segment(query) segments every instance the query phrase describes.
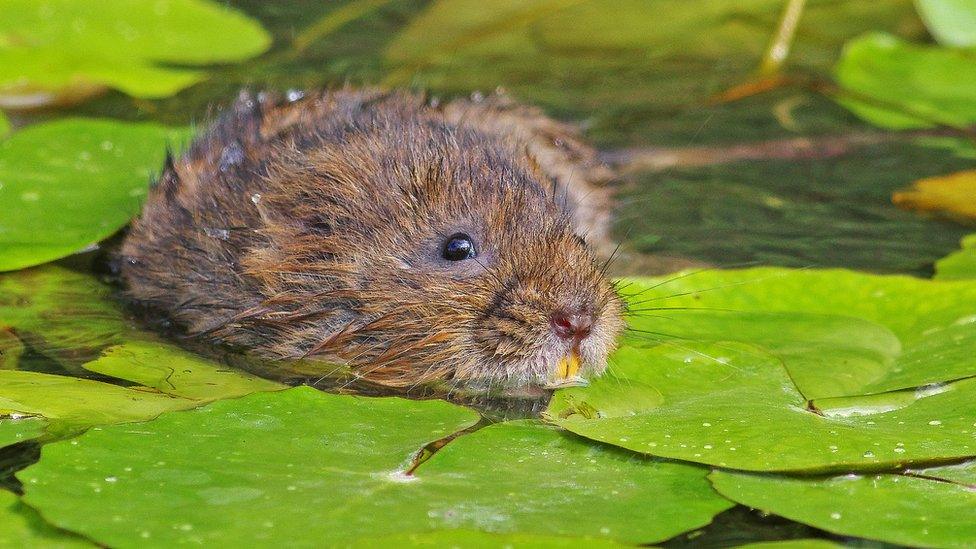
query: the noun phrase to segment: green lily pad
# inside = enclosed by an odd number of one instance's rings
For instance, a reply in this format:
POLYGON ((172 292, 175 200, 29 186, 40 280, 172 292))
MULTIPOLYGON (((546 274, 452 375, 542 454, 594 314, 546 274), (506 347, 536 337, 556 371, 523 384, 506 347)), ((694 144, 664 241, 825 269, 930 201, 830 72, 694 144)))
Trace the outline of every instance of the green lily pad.
POLYGON ((933 281, 904 276, 876 276, 841 270, 796 270, 761 268, 732 271, 714 270, 675 276, 668 279, 631 282, 622 292, 632 296, 630 344, 736 341, 759 347, 782 361, 799 390, 807 399, 861 395, 917 387, 976 375, 976 331, 972 327, 976 317, 976 281, 933 281))
POLYGON ((976 52, 911 44, 885 33, 870 33, 848 43, 840 60, 835 68, 835 78, 846 92, 837 97, 838 102, 868 122, 879 126, 896 129, 927 127, 939 124, 957 127, 967 127, 976 121, 976 52))
POLYGON ((18 497, 12 493, 4 490, 0 490, 0 545, 7 547, 40 547, 53 549, 68 548, 92 548, 96 546, 82 538, 60 531, 50 526, 33 510, 21 503, 18 497))
POLYGON ((720 345, 684 344, 679 347, 664 345, 648 349, 623 348, 615 356, 613 370, 587 388, 561 389, 554 398, 547 413, 553 423, 582 436, 642 453, 736 469, 760 471, 825 471, 891 468, 919 462, 976 456, 976 379, 963 380, 929 392, 889 395, 812 402, 812 406, 797 390, 780 361, 757 346, 730 343, 720 345))
POLYGON ((947 46, 962 47, 971 47, 976 46, 976 3, 972 0, 915 0, 920 14, 928 29, 939 42, 947 46))
POLYGON ((148 386, 168 395, 204 401, 241 396, 255 392, 286 389, 284 385, 235 370, 169 345, 153 341, 137 341, 107 348, 101 357, 84 365, 87 370, 148 386))
POLYGON ((936 272, 934 278, 943 280, 966 279, 976 279, 976 234, 965 237, 960 244, 962 249, 936 262, 936 272))
POLYGON ((0 413, 15 413, 39 415, 66 425, 83 427, 93 425, 146 420, 153 418, 166 411, 186 409, 201 405, 199 401, 172 397, 147 388, 127 388, 101 382, 66 376, 8 370, 0 371, 0 413))
POLYGON ((65 419, 71 424, 86 425, 150 419, 165 410, 190 408, 221 398, 231 398, 258 391, 281 390, 286 386, 238 371, 215 361, 187 352, 140 329, 126 320, 110 288, 89 275, 50 265, 0 276, 0 323, 28 343, 33 351, 56 361, 67 371, 82 374, 86 370, 140 385, 135 389, 68 377, 12 372, 11 376, 26 375, 23 385, 7 386, 0 384, 0 401, 8 398, 7 408, 15 411, 38 413, 50 418, 65 419), (68 399, 56 393, 62 385, 78 391, 78 398, 68 399))
POLYGON ((944 480, 967 486, 976 490, 976 461, 967 461, 962 463, 949 465, 940 466, 911 471, 913 475, 944 480))
POLYGON ((862 537, 906 546, 958 548, 972 547, 976 539, 976 490, 953 483, 893 474, 871 475, 851 475, 819 479, 809 479, 715 471, 710 476, 713 486, 722 494, 740 503, 841 535, 862 537))
POLYGON ((588 548, 612 548, 629 547, 606 539, 582 538, 517 534, 496 534, 478 531, 460 530, 445 530, 432 532, 400 534, 371 538, 364 538, 343 545, 350 549, 365 549, 379 547, 453 547, 469 549, 496 549, 502 547, 528 547, 544 549, 553 548, 574 548, 584 546, 588 548))
POLYGON ((5 213, 0 225, 0 271, 14 270, 58 259, 89 247, 120 229, 137 213, 146 194, 151 176, 160 169, 168 144, 178 144, 189 136, 189 131, 171 129, 152 124, 134 124, 101 120, 71 119, 34 126, 18 132, 0 143, 0 207, 5 213))
POLYGON ((836 549, 848 546, 823 539, 797 539, 791 540, 749 543, 737 547, 737 549, 836 549))
POLYGON ((111 426, 87 433, 71 442, 48 444, 40 462, 17 474, 25 486, 27 502, 55 524, 111 546, 130 546, 147 542, 165 545, 194 541, 205 544, 267 546, 286 540, 299 544, 329 545, 388 535, 424 535, 441 530, 458 531, 458 540, 470 539, 470 530, 510 535, 567 536, 650 542, 702 525, 731 504, 710 492, 702 469, 690 465, 649 460, 608 447, 595 446, 538 423, 524 421, 494 425, 453 440, 409 474, 411 458, 423 445, 475 424, 476 413, 444 402, 330 395, 305 387, 218 402, 196 411, 169 414, 137 426, 111 426))
POLYGON ((205 78, 204 72, 179 66, 239 61, 261 53, 270 46, 270 37, 257 22, 238 12, 205 0, 161 0, 153 2, 134 0, 107 0, 96 2, 77 2, 70 0, 3 0, 0 4, 4 16, 0 22, 0 98, 7 107, 35 107, 89 94, 101 87, 110 87, 138 97, 153 98, 169 96, 205 78))
POLYGON ((31 417, 21 418, 4 418, 0 417, 0 448, 6 446, 35 438, 42 434, 46 425, 44 421, 38 418, 31 417))

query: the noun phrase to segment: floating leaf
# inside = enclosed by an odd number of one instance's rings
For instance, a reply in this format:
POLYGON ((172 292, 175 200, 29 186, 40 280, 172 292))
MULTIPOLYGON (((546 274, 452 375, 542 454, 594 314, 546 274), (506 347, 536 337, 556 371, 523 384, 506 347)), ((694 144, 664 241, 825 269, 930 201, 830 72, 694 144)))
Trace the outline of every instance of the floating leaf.
POLYGON ((894 193, 892 200, 896 205, 905 209, 936 212, 971 220, 976 220, 976 170, 968 170, 941 176, 923 179, 915 182, 911 189, 894 193))
POLYGON ((954 483, 894 474, 870 475, 850 475, 820 479, 809 479, 715 471, 710 476, 713 486, 722 494, 740 503, 838 534, 879 540, 900 545, 923 547, 970 548, 976 540, 976 490, 954 483))
POLYGON ((743 470, 770 471, 800 470, 809 471, 881 469, 934 460, 976 456, 976 429, 972 428, 976 411, 976 378, 957 382, 936 391, 898 393, 809 403, 796 389, 780 361, 759 347, 732 343, 713 345, 686 343, 679 346, 663 345, 648 349, 624 348, 614 356, 615 366, 607 376, 592 383, 590 387, 560 390, 547 412, 554 423, 582 436, 647 454, 743 470))
POLYGON ((848 546, 823 539, 798 539, 792 540, 750 543, 737 546, 738 549, 837 549, 848 546))
POLYGON ((837 101, 862 118, 876 125, 897 129, 927 127, 939 124, 957 127, 967 127, 976 121, 976 52, 910 44, 886 33, 870 33, 848 43, 841 58, 835 68, 835 77, 846 93, 839 95, 837 101))
POLYGON ((944 280, 961 279, 976 279, 976 234, 967 236, 963 239, 961 245, 962 249, 936 262, 936 271, 935 278, 944 280))
POLYGON ((79 537, 59 531, 48 524, 32 509, 22 504, 17 496, 10 492, 0 489, 0 545, 7 547, 40 547, 53 549, 70 548, 95 548, 95 545, 79 537))
POLYGON ((72 377, 31 372, 5 370, 0 372, 0 414, 15 412, 42 416, 70 426, 88 426, 151 419, 166 411, 190 408, 200 405, 198 401, 173 397, 148 389, 121 387, 106 383, 72 377))
POLYGON ((235 11, 205 0, 161 0, 150 2, 135 0, 105 0, 97 2, 79 2, 71 0, 2 0, 0 10, 4 15, 0 22, 0 106, 11 108, 30 108, 61 102, 77 101, 105 87, 114 88, 136 97, 155 98, 169 96, 203 79, 204 72, 176 66, 239 61, 263 52, 270 44, 270 37, 257 22, 235 11))
POLYGON ((20 418, 6 418, 0 417, 0 448, 23 441, 38 437, 42 434, 46 423, 41 419, 32 417, 20 418))
MULTIPOLYGON (((494 425, 455 439, 409 474, 411 456, 424 445, 475 424, 476 413, 444 402, 328 395, 307 387, 218 402, 200 410, 166 415, 138 426, 112 426, 89 432, 71 442, 48 444, 40 462, 17 474, 25 484, 26 500, 55 524, 112 546, 192 542, 222 545, 273 545, 285 539, 297 544, 328 545, 387 535, 424 534, 440 530, 475 530, 502 534, 578 536, 645 542, 657 541, 703 524, 730 504, 710 492, 702 469, 690 465, 647 460, 611 448, 594 446, 532 421, 494 425)), ((458 540, 470 539, 470 532, 460 532, 458 540)))
POLYGON ((630 318, 632 341, 670 341, 674 344, 734 341, 754 345, 782 361, 800 392, 808 399, 869 394, 909 388, 976 375, 976 334, 972 324, 976 318, 976 282, 933 281, 903 276, 876 276, 841 270, 796 270, 760 268, 743 270, 712 270, 650 281, 634 281, 622 292, 635 295, 630 318))
POLYGON ((517 534, 496 534, 484 532, 464 530, 444 530, 425 533, 396 534, 373 538, 361 538, 343 546, 352 549, 370 549, 378 547, 449 547, 471 549, 488 549, 526 547, 543 549, 556 548, 575 548, 583 546, 595 549, 629 547, 606 539, 582 538, 517 534))
POLYGON ((260 391, 282 390, 286 386, 232 369, 172 346, 153 341, 137 341, 107 348, 101 357, 83 366, 90 371, 138 383, 155 389, 162 393, 206 402, 223 398, 232 398, 260 391))
POLYGON ((18 132, 0 144, 0 207, 4 212, 0 227, 0 271, 19 269, 60 258, 91 246, 118 230, 137 214, 147 191, 151 175, 159 171, 168 144, 179 143, 189 135, 188 131, 171 129, 152 124, 136 124, 99 120, 73 119, 33 126, 18 132))
POLYGON ((976 46, 976 0, 915 0, 919 12, 928 29, 940 43, 948 46, 961 47, 969 47, 976 46))
POLYGON ((976 461, 967 461, 962 463, 957 464, 933 467, 911 472, 914 475, 931 478, 940 479, 971 487, 972 489, 976 490, 976 461))

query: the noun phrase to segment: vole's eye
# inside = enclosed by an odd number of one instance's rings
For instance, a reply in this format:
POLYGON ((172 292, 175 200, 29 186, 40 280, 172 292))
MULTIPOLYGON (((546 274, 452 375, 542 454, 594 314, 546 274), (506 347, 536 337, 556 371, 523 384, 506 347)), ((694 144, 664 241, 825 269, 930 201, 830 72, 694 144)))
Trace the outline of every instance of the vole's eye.
POLYGON ((473 240, 467 234, 461 233, 457 233, 448 238, 444 246, 442 253, 442 258, 452 261, 459 261, 467 259, 474 258, 477 254, 473 240))

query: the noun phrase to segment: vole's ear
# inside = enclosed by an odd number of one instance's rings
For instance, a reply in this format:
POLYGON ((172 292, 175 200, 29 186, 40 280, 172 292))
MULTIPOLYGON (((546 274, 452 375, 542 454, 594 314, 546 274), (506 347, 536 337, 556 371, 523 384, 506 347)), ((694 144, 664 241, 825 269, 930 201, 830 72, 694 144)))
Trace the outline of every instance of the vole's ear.
POLYGON ((172 151, 167 145, 163 167, 161 174, 151 185, 151 189, 156 192, 161 192, 168 202, 173 200, 177 193, 180 185, 180 177, 176 170, 172 151))

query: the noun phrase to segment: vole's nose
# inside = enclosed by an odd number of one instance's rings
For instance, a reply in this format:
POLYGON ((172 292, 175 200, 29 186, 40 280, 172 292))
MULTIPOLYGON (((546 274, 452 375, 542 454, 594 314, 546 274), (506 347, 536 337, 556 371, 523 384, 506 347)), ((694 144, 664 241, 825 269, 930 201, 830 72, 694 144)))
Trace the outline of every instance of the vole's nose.
POLYGON ((570 311, 561 310, 553 312, 550 316, 550 321, 553 331, 558 337, 566 339, 574 339, 578 341, 587 337, 591 332, 593 321, 592 316, 579 311, 570 311))

